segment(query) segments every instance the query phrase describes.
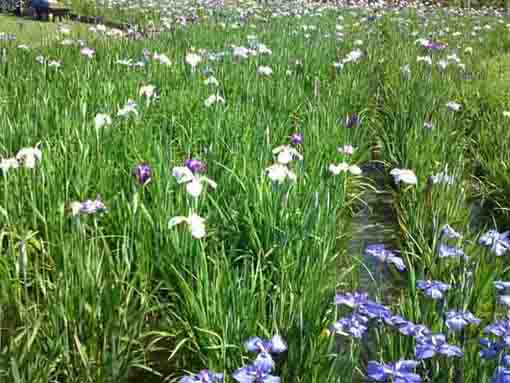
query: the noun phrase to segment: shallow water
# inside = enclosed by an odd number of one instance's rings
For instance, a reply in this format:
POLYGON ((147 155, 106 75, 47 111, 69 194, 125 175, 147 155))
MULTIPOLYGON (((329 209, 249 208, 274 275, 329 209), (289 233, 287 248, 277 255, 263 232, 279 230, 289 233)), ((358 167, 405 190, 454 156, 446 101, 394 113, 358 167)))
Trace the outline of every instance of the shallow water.
MULTIPOLYGON (((365 248, 371 244, 384 244, 390 248, 394 246, 396 235, 397 220, 393 207, 392 195, 386 189, 386 173, 381 167, 369 164, 363 168, 364 176, 368 178, 375 189, 366 188, 361 197, 364 203, 352 218, 351 225, 352 234, 347 246, 348 254, 356 259, 359 266, 358 271, 357 290, 368 293, 369 297, 383 303, 390 301, 398 286, 386 267, 378 262, 375 258, 364 254, 365 248)), ((348 352, 350 348, 350 339, 340 336, 336 336, 336 351, 339 355, 348 352)), ((366 351, 372 348, 372 345, 365 336, 363 342, 362 359, 367 357, 366 351)), ((360 376, 358 380, 352 382, 361 382, 365 380, 360 376)))
POLYGON ((362 197, 364 204, 363 208, 359 210, 353 218, 352 223, 352 237, 348 244, 349 253, 357 257, 362 265, 359 271, 359 289, 367 292, 371 296, 385 296, 393 287, 390 272, 374 258, 364 254, 364 250, 368 244, 382 243, 391 248, 395 242, 396 230, 396 218, 392 203, 392 198, 391 194, 384 190, 385 176, 382 170, 374 167, 363 169, 365 174, 372 182, 376 190, 368 189, 365 190, 362 197))

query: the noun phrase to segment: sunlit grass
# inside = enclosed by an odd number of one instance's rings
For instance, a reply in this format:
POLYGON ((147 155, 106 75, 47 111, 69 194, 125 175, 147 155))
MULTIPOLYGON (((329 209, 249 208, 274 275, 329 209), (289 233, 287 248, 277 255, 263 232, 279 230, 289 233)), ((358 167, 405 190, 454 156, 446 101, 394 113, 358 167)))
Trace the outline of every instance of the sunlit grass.
POLYGON ((59 26, 62 25, 69 29, 70 33, 69 37, 78 38, 86 38, 92 36, 88 32, 89 25, 85 24, 70 22, 59 23, 53 22, 44 22, 32 20, 28 18, 22 18, 4 15, 0 15, 0 33, 10 34, 16 36, 16 40, 12 42, 0 42, 1 46, 15 46, 21 44, 28 44, 32 46, 41 46, 54 43, 62 38, 62 34, 58 33, 59 26))

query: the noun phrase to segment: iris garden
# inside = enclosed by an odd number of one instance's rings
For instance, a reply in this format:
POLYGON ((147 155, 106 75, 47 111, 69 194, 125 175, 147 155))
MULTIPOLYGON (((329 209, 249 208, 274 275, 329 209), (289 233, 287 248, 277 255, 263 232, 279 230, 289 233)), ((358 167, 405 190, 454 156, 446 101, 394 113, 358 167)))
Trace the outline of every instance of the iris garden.
POLYGON ((97 24, 86 31, 64 23, 51 30, 51 38, 33 41, 13 27, 0 36, 0 379, 7 382, 183 382, 275 383, 280 382, 510 382, 510 277, 507 259, 510 255, 509 86, 510 17, 493 8, 470 10, 409 3, 396 7, 381 3, 328 5, 301 3, 255 4, 184 3, 157 11, 129 7, 139 25, 126 32, 97 24), (382 240, 368 238, 356 249, 356 215, 388 203, 391 214, 381 218, 393 230, 382 240))

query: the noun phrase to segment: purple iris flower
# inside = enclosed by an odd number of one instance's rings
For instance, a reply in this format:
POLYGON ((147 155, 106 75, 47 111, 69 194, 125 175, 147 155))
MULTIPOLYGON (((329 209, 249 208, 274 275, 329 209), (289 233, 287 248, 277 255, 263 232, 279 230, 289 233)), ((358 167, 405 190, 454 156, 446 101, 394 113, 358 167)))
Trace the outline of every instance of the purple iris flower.
POLYGON ((267 352, 260 352, 257 356, 254 362, 257 365, 270 371, 275 367, 275 363, 271 355, 267 352))
POLYGON ((447 224, 443 226, 440 232, 440 238, 442 238, 444 237, 448 239, 459 239, 463 236, 450 226, 450 225, 447 224))
POLYGON ((510 320, 499 320, 489 325, 484 329, 484 333, 487 334, 492 334, 498 337, 502 338, 506 345, 510 347, 510 320))
POLYGON ((368 295, 366 293, 358 292, 353 293, 337 294, 335 299, 335 303, 339 305, 345 305, 351 308, 355 309, 356 313, 367 317, 371 319, 377 318, 378 319, 386 319, 392 316, 391 312, 388 308, 383 305, 368 299, 368 295))
POLYGON ((449 330, 455 331, 459 331, 463 329, 467 325, 471 324, 480 325, 480 320, 474 316, 471 312, 467 311, 466 312, 452 311, 447 311, 446 314, 446 318, 445 323, 449 330))
POLYGON ((356 338, 361 338, 368 328, 367 324, 369 319, 359 314, 354 313, 335 322, 332 326, 334 332, 341 335, 345 335, 350 336, 356 338))
POLYGON ((510 282, 506 281, 494 281, 494 285, 498 292, 502 293, 510 289, 510 282))
POLYGON ((101 200, 99 196, 94 200, 87 200, 81 203, 80 213, 83 214, 88 214, 103 213, 107 211, 107 209, 103 202, 101 200))
POLYGON ((368 302, 360 306, 359 307, 358 312, 362 315, 367 317, 371 319, 380 319, 385 320, 393 315, 389 309, 385 306, 379 303, 374 302, 369 300, 368 302))
POLYGON ((495 281, 494 284, 498 294, 498 302, 508 307, 510 307, 510 297, 509 293, 510 287, 510 282, 504 281, 495 281))
POLYGON ((139 185, 144 186, 150 182, 152 175, 152 171, 150 165, 144 162, 142 162, 134 167, 133 172, 132 171, 133 176, 139 185))
POLYGON ((302 144, 303 142, 303 138, 302 134, 298 133, 294 133, 290 136, 290 140, 291 144, 296 146, 302 144))
POLYGON ((392 264, 400 271, 405 271, 406 267, 402 259, 403 258, 398 257, 394 252, 386 248, 385 244, 370 244, 365 249, 365 254, 376 258, 383 263, 392 264))
POLYGON ((185 166, 193 173, 200 173, 204 171, 205 169, 205 164, 201 161, 197 159, 189 159, 185 161, 185 166))
POLYGON ((421 377, 413 372, 419 363, 412 360, 402 360, 395 363, 390 363, 386 364, 373 361, 368 361, 367 376, 371 379, 380 382, 407 383, 421 383, 421 377))
POLYGON ((347 116, 345 122, 346 129, 347 128, 354 128, 358 126, 360 121, 359 118, 359 116, 355 113, 352 114, 347 116))
POLYGON ((245 347, 247 351, 251 352, 262 353, 277 354, 285 352, 287 350, 287 346, 283 339, 282 339, 280 335, 275 335, 270 339, 265 339, 257 337, 252 337, 248 339, 245 343, 245 347))
POLYGON ((389 317, 384 319, 384 320, 387 325, 396 327, 410 323, 410 322, 406 320, 406 319, 399 315, 394 315, 389 317))
POLYGON ((493 376, 491 379, 490 383, 510 383, 510 368, 506 368, 504 367, 498 366, 495 371, 493 376))
POLYGON ((491 383, 510 383, 510 356, 506 354, 501 361, 501 365, 497 367, 493 376, 491 380, 491 383))
POLYGON ((440 354, 449 357, 462 357, 463 353, 461 349, 457 346, 446 343, 446 337, 442 334, 437 334, 424 337, 418 337, 416 346, 415 351, 416 358, 419 360, 431 358, 436 354, 440 354))
POLYGON ((418 337, 428 336, 431 335, 431 331, 425 326, 421 324, 415 324, 411 322, 409 322, 406 326, 402 326, 398 328, 398 331, 407 336, 418 337))
POLYGON ((423 44, 422 45, 425 49, 434 51, 441 50, 445 49, 447 46, 446 44, 438 42, 434 42, 434 41, 429 40, 423 44))
POLYGON ((417 288, 423 291, 426 295, 435 300, 442 299, 445 292, 451 288, 451 286, 445 283, 439 281, 423 280, 419 280, 417 283, 417 288))
POLYGON ((414 324, 413 322, 406 320, 400 316, 394 316, 387 320, 387 324, 395 328, 402 334, 407 336, 416 337, 421 337, 430 335, 431 331, 425 326, 420 324, 414 324))
POLYGON ((256 362, 255 363, 242 367, 235 371, 232 375, 233 379, 240 383, 280 383, 280 378, 276 376, 270 374, 272 369, 267 368, 264 364, 260 364, 256 362))
POLYGON ((479 344, 484 347, 480 352, 481 358, 486 359, 494 359, 498 357, 502 351, 506 349, 506 343, 499 341, 494 342, 486 338, 482 338, 479 340, 479 344))
POLYGON ((200 371, 200 372, 196 374, 183 377, 179 380, 179 383, 207 383, 224 382, 224 375, 220 373, 215 373, 205 369, 200 371))
POLYGON ((438 254, 440 258, 450 258, 448 257, 457 258, 467 258, 463 250, 457 247, 448 245, 443 243, 440 243, 438 247, 438 254))
POLYGON ((495 230, 490 230, 484 234, 480 237, 478 243, 491 249, 489 250, 497 256, 501 256, 505 254, 510 248, 510 231, 508 231, 501 233, 495 230))
POLYGON ((351 308, 357 309, 361 305, 365 304, 369 301, 367 293, 359 292, 352 292, 354 293, 338 294, 336 295, 335 302, 338 305, 345 305, 351 308))

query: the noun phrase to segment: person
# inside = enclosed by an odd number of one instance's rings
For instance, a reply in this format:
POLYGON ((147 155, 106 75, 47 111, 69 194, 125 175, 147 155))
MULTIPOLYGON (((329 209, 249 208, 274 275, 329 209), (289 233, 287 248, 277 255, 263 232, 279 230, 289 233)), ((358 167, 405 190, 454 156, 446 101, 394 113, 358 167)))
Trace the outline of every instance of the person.
POLYGON ((22 1, 20 0, 16 0, 15 5, 15 15, 17 16, 21 16, 22 1))
POLYGON ((40 19, 43 17, 47 17, 49 13, 49 1, 47 0, 31 0, 31 5, 35 10, 37 18, 40 19))

